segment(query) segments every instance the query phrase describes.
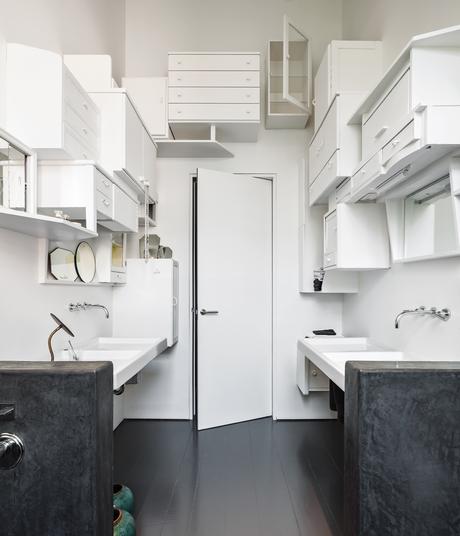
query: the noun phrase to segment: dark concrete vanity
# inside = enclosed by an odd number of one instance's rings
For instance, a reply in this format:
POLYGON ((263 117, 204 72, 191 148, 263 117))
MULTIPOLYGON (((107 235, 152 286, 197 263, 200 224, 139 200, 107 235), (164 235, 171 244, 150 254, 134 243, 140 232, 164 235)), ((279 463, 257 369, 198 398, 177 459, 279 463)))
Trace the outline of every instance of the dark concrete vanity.
POLYGON ((347 362, 346 367, 345 412, 345 520, 347 536, 458 536, 460 532, 460 363, 444 362, 347 362))
POLYGON ((112 458, 113 368, 111 363, 71 362, 5 362, 0 362, 0 434, 10 434, 23 443, 24 453, 16 467, 0 471, 0 533, 9 536, 68 536, 72 535, 109 536, 112 532, 112 458))

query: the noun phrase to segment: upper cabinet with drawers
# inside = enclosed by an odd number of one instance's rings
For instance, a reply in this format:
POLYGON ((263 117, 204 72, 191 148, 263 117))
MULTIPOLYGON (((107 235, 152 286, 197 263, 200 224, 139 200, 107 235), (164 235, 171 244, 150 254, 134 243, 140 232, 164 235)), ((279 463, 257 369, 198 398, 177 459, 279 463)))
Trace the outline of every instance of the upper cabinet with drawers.
POLYGON ((113 89, 108 91, 90 92, 91 96, 100 109, 101 119, 101 136, 100 157, 99 161, 102 167, 120 176, 138 190, 139 195, 143 197, 144 187, 147 183, 151 192, 156 192, 156 177, 155 172, 156 146, 144 123, 125 89, 113 89))
POLYGON ((99 112, 97 106, 64 64, 62 56, 56 53, 24 45, 9 43, 7 47, 6 78, 6 107, 5 128, 16 137, 37 151, 39 158, 82 159, 98 160, 99 128, 99 112))
POLYGON ((211 125, 215 125, 217 138, 221 141, 256 141, 260 118, 260 53, 216 53, 210 52, 202 53, 184 52, 182 53, 169 53, 168 62, 169 96, 168 113, 171 131, 176 139, 199 138, 204 139, 208 137, 211 125))
POLYGON ((361 158, 361 126, 354 124, 348 124, 350 118, 365 95, 365 91, 369 89, 381 72, 381 43, 372 41, 333 41, 327 49, 315 78, 315 133, 309 148, 309 164, 310 204, 325 203, 329 194, 343 179, 351 176, 361 158))
POLYGON ((284 15, 283 36, 283 41, 270 41, 268 45, 267 62, 266 128, 270 129, 279 128, 305 128, 311 114, 312 90, 312 78, 310 40, 284 15))
POLYGON ((362 158, 352 178, 351 201, 389 197, 393 188, 408 180, 432 162, 457 149, 460 145, 460 26, 414 37, 367 96, 349 121, 362 126, 362 158))
POLYGON ((319 129, 332 102, 337 94, 349 92, 360 92, 365 93, 373 87, 382 74, 382 47, 380 41, 332 41, 327 48, 317 72, 314 81, 314 106, 315 132, 319 129))

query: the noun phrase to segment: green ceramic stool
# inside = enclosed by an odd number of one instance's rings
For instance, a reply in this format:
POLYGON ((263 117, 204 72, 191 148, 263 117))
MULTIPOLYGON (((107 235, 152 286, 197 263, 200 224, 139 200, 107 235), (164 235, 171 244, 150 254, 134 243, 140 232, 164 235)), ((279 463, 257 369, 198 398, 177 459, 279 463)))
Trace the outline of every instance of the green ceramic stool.
POLYGON ((127 512, 134 516, 134 496, 131 490, 127 486, 119 484, 115 484, 113 487, 113 503, 114 507, 127 512))
POLYGON ((136 534, 135 522, 134 519, 130 513, 119 509, 114 507, 113 520, 113 536, 135 536, 136 534))

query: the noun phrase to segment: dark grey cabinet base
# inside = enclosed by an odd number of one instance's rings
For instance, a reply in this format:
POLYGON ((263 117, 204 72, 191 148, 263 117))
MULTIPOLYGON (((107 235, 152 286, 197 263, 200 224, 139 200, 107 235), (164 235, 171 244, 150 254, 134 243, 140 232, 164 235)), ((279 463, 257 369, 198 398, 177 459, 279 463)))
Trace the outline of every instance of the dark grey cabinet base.
POLYGON ((113 372, 111 363, 88 363, 0 362, 0 404, 6 403, 15 405, 14 420, 0 420, 0 433, 6 432, 16 434, 23 440, 25 449, 23 460, 16 468, 0 472, 0 533, 6 536, 109 536, 112 532, 112 454, 113 372))
POLYGON ((347 536, 458 536, 460 532, 460 366, 453 363, 419 363, 387 363, 347 363, 345 399, 345 519, 347 536))

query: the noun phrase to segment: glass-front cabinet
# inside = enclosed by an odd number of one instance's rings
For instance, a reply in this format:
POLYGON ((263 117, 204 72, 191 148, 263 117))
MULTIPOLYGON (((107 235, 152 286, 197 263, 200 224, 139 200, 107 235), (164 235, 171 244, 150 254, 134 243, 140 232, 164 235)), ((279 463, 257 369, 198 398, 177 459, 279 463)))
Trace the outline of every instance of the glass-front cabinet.
POLYGON ((312 75, 310 45, 309 39, 290 21, 288 17, 284 16, 283 41, 270 41, 268 46, 267 63, 267 105, 266 128, 305 128, 311 113, 312 89, 312 75))
POLYGON ((2 137, 0 132, 0 207, 4 209, 10 209, 24 212, 33 210, 31 203, 32 199, 28 199, 28 159, 31 158, 31 154, 15 145, 9 141, 6 133, 2 137))

